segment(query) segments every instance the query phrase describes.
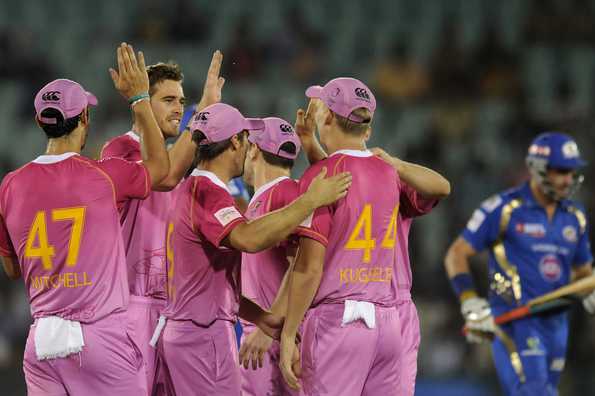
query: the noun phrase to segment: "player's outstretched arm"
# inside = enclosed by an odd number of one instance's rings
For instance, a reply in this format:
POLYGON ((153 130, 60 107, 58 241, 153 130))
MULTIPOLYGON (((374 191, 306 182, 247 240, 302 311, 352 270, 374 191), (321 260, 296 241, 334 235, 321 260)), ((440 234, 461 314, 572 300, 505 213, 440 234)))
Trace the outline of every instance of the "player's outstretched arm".
POLYGON ((169 171, 169 159, 162 134, 153 114, 149 100, 149 82, 143 53, 138 51, 138 61, 132 46, 122 42, 117 51, 118 70, 109 69, 113 81, 116 88, 130 103, 141 137, 141 151, 142 161, 149 173, 152 187, 156 187, 167 175, 169 171))
MULTIPOLYGON (((160 191, 169 191, 176 187, 177 185, 192 165, 196 151, 196 145, 192 140, 192 134, 186 129, 179 137, 174 145, 169 151, 170 170, 166 178, 160 182, 156 189, 160 191)), ((202 97, 195 110, 199 112, 206 107, 221 101, 222 94, 222 90, 225 80, 220 74, 223 57, 221 52, 217 49, 213 54, 204 84, 202 97)))
POLYGON ((20 267, 18 263, 18 259, 16 257, 12 257, 0 256, 1 257, 4 270, 8 277, 12 280, 16 280, 20 278, 21 274, 20 267))
POLYGON ((286 382, 292 389, 299 389, 298 379, 300 374, 295 364, 296 348, 295 341, 298 328, 313 300, 319 287, 323 272, 324 258, 326 249, 320 242, 307 238, 301 238, 294 269, 291 275, 288 297, 288 303, 284 326, 281 335, 280 368, 286 382))
POLYGON ((314 178, 307 191, 292 203, 284 208, 269 213, 249 222, 240 224, 232 230, 223 242, 224 245, 241 251, 253 253, 269 248, 286 239, 313 211, 319 207, 328 205, 344 197, 351 183, 351 174, 346 172, 325 179, 326 167, 314 178))
POLYGON ((326 158, 327 154, 322 147, 317 138, 315 133, 316 129, 316 125, 314 120, 314 116, 317 110, 320 100, 318 99, 311 99, 306 112, 301 108, 297 110, 295 126, 295 131, 299 138, 303 149, 307 156, 309 164, 311 165, 326 158))
POLYGON ((451 189, 449 181, 437 172, 426 167, 404 161, 390 155, 380 148, 373 148, 371 151, 386 162, 393 166, 403 181, 409 185, 419 193, 426 198, 442 199, 446 197, 450 194, 451 189))

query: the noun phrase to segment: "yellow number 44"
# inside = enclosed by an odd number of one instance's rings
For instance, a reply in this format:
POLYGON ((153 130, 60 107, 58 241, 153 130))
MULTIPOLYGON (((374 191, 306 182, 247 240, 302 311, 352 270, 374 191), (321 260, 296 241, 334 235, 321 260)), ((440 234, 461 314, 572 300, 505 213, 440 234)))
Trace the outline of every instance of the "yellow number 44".
MULTIPOLYGON (((31 226, 25 248, 25 258, 41 258, 43 269, 50 270, 54 267, 52 259, 55 255, 55 247, 49 243, 48 237, 46 215, 46 211, 38 211, 31 226), (37 246, 34 245, 37 239, 37 246)), ((85 211, 85 207, 54 209, 51 212, 53 222, 70 220, 72 223, 68 254, 66 260, 66 265, 71 267, 76 265, 78 258, 84 225, 85 211)))
MULTIPOLYGON (((366 204, 355 225, 345 246, 345 249, 354 250, 363 250, 363 262, 368 264, 371 260, 371 255, 372 251, 376 246, 376 240, 372 236, 372 204, 366 204), (363 231, 363 238, 360 237, 363 231)), ((394 249, 396 244, 397 232, 397 221, 399 206, 398 204, 393 210, 389 224, 380 247, 387 249, 394 249)))

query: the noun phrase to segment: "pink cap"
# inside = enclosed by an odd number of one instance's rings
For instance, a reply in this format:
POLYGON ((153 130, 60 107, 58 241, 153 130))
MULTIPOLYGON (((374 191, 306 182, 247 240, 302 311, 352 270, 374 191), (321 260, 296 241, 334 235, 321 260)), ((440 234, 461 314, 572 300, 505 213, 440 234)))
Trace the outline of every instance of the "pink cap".
POLYGON ((264 122, 260 119, 247 119, 235 108, 229 105, 222 103, 216 103, 205 108, 200 112, 194 115, 190 123, 190 131, 193 133, 198 130, 207 137, 198 144, 205 145, 220 142, 230 138, 244 130, 252 131, 264 129, 264 122))
POLYGON ((280 157, 293 160, 298 156, 301 145, 300 140, 290 123, 280 118, 274 117, 269 117, 262 119, 265 125, 264 130, 255 131, 251 133, 248 138, 250 142, 255 144, 262 150, 280 157), (292 153, 281 150, 281 146, 288 142, 293 143, 296 148, 296 152, 292 153))
POLYGON ((318 86, 311 86, 306 91, 306 96, 310 98, 319 98, 328 106, 331 111, 354 122, 364 122, 362 118, 351 114, 355 109, 362 108, 368 109, 373 116, 376 106, 376 100, 370 89, 360 81, 353 78, 342 77, 336 78, 328 82, 324 87, 318 86))
POLYGON ((56 118, 45 118, 40 115, 46 109, 51 108, 55 109, 61 113, 64 119, 72 118, 82 113, 84 109, 91 105, 95 106, 98 102, 97 98, 91 93, 87 91, 78 83, 74 81, 66 79, 57 79, 45 85, 36 95, 34 102, 37 117, 40 122, 47 124, 57 124, 56 118))

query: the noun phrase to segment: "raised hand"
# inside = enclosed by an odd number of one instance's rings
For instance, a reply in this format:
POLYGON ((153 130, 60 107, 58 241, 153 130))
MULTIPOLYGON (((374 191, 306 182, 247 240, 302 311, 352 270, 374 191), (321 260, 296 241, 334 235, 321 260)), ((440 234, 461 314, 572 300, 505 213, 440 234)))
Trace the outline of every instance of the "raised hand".
POLYGON ((314 118, 314 114, 316 113, 318 105, 318 99, 310 99, 307 110, 305 111, 301 108, 297 110, 295 128, 296 133, 302 142, 307 141, 311 139, 315 139, 315 134, 316 126, 314 118))
POLYGON ((136 57, 132 46, 123 42, 117 49, 117 57, 118 71, 110 67, 109 72, 115 87, 126 99, 142 94, 148 94, 149 90, 149 80, 147 72, 143 53, 139 51, 136 57))
POLYGON ((203 89, 203 93, 200 101, 196 108, 199 111, 210 105, 220 102, 222 97, 222 89, 225 82, 224 78, 220 76, 220 72, 223 58, 223 54, 217 49, 213 54, 203 89))
POLYGON ((373 154, 380 158, 390 165, 394 167, 397 172, 400 170, 402 162, 403 161, 398 158, 394 157, 387 153, 382 149, 381 148, 375 147, 370 150, 373 154))
POLYGON ((321 171, 312 181, 306 193, 313 202, 315 207, 319 207, 329 205, 342 198, 345 197, 352 182, 352 178, 350 172, 344 172, 328 178, 325 177, 327 173, 327 168, 323 167, 321 171))

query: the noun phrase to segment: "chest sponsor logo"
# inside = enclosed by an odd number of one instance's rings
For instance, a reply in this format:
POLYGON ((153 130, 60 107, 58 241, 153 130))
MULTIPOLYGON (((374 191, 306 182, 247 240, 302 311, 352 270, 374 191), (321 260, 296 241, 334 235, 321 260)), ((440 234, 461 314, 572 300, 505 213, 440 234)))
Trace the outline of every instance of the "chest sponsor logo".
POLYGON ((227 225, 232 221, 243 216, 241 214, 235 207, 231 206, 233 207, 228 207, 220 209, 214 215, 221 225, 225 227, 227 225))
POLYGON ((556 255, 550 254, 546 254, 541 260, 539 264, 539 270, 541 275, 543 279, 549 282, 555 282, 559 280, 561 276, 562 272, 562 267, 561 263, 559 259, 556 255))
POLYGON ((544 225, 540 223, 517 223, 515 227, 516 232, 522 234, 530 236, 536 238, 542 238, 546 235, 546 230, 544 225))
POLYGON ((577 242, 577 231, 575 227, 571 226, 567 226, 563 228, 562 233, 563 236, 565 240, 571 243, 573 243, 577 242))

